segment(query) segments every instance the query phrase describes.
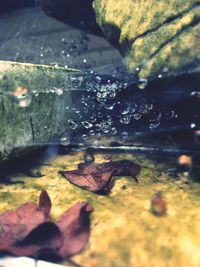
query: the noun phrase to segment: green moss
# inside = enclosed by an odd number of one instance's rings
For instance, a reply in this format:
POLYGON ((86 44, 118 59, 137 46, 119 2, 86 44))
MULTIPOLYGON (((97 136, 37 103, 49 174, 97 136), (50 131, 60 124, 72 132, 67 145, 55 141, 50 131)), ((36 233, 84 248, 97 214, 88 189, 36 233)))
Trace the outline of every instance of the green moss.
POLYGON ((125 56, 127 65, 132 72, 135 72, 136 68, 140 68, 139 77, 150 79, 157 78, 158 74, 167 75, 177 75, 183 72, 199 72, 199 67, 191 66, 199 56, 197 49, 200 39, 195 28, 199 22, 200 16, 200 8, 197 0, 189 1, 163 0, 155 3, 153 0, 147 1, 143 0, 139 1, 128 0, 124 0, 123 3, 119 0, 96 0, 92 3, 96 13, 97 20, 106 37, 119 48, 125 56), (163 73, 163 67, 170 69, 168 73, 163 73))

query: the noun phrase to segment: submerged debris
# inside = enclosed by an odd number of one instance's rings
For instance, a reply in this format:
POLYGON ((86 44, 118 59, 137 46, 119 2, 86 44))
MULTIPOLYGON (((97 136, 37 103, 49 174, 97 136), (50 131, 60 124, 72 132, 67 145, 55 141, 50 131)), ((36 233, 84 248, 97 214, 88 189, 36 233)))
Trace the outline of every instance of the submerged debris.
POLYGON ((65 259, 81 251, 87 243, 89 238, 90 226, 89 214, 92 210, 92 208, 87 202, 78 203, 62 214, 56 225, 50 218, 49 215, 51 208, 51 201, 46 191, 42 191, 39 198, 39 203, 38 207, 35 203, 26 203, 21 206, 15 211, 8 211, 0 215, 0 252, 10 253, 17 256, 29 256, 46 258, 50 255, 55 257, 55 259, 65 259))
POLYGON ((84 154, 84 162, 87 163, 91 163, 95 161, 95 158, 91 149, 87 149, 84 154))
POLYGON ((136 176, 137 176, 140 171, 140 167, 139 165, 127 160, 120 160, 122 161, 110 162, 101 164, 97 164, 91 163, 90 164, 82 163, 78 165, 78 170, 59 172, 72 183, 80 187, 95 193, 104 193, 104 194, 109 192, 113 186, 115 182, 115 175, 121 175, 130 176, 137 180, 136 176))
POLYGON ((162 192, 161 193, 160 191, 155 193, 151 200, 151 210, 154 215, 158 216, 162 216, 166 215, 167 209, 167 204, 163 197, 162 192))

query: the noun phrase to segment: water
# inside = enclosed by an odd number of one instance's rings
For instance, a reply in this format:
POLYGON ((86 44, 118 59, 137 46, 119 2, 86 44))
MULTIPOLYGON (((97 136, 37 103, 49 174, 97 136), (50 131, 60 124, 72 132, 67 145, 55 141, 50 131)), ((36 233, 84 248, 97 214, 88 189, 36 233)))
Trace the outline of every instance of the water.
MULTIPOLYGON (((82 73, 67 75, 58 82, 53 80, 47 80, 37 87, 31 85, 27 87, 19 86, 10 90, 6 93, 13 103, 14 107, 18 106, 22 111, 21 120, 28 116, 32 124, 33 137, 27 145, 49 144, 78 145, 93 146, 96 142, 103 145, 106 139, 108 143, 115 142, 123 146, 130 145, 134 146, 140 136, 149 136, 149 143, 152 147, 152 135, 168 138, 177 139, 174 135, 175 131, 179 137, 182 131, 196 140, 195 131, 199 130, 199 115, 198 102, 199 96, 198 77, 190 78, 184 77, 180 79, 174 78, 170 83, 166 77, 168 73, 167 65, 158 76, 158 81, 153 82, 146 79, 137 79, 137 73, 141 69, 137 68, 133 74, 128 73, 117 50, 107 43, 103 37, 95 34, 90 22, 83 22, 77 27, 73 27, 69 24, 64 24, 47 16, 40 7, 36 6, 25 10, 17 10, 12 14, 2 15, 1 23, 6 27, 1 28, 2 40, 0 44, 1 59, 40 64, 49 64, 58 69, 71 67, 80 69, 82 73), (43 120, 39 119, 33 107, 37 102, 37 111, 43 107, 43 113, 48 106, 48 101, 56 103, 46 115, 51 116, 54 123, 50 124, 43 120), (88 27, 87 29, 82 31, 82 27, 88 27), (67 134, 66 141, 63 135, 67 134), (11 22, 12 27, 7 27, 11 22), (64 98, 66 102, 64 107, 64 98)), ((20 142, 15 142, 15 146, 19 146, 20 142)), ((174 143, 167 142, 172 147, 174 143)), ((5 96, 5 91, 0 93, 5 96)), ((142 141, 147 145, 148 141, 142 141)))

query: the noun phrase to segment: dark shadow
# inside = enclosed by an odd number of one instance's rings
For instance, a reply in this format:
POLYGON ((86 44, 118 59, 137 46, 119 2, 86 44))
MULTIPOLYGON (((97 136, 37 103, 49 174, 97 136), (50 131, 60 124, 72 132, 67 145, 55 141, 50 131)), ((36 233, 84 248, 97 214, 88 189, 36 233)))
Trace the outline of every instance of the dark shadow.
POLYGON ((96 22, 95 15, 95 13, 92 7, 92 4, 93 0, 59 0, 38 0, 38 4, 43 8, 47 15, 51 16, 65 23, 80 29, 89 33, 93 33, 93 34, 102 36, 103 35, 99 27, 96 22))
POLYGON ((45 152, 47 148, 45 147, 41 147, 43 148, 36 149, 36 150, 18 158, 11 160, 0 162, 0 183, 8 184, 23 183, 20 181, 12 181, 12 176, 19 173, 28 173, 29 170, 35 167, 40 166, 41 162, 44 158, 45 152))
POLYGON ((0 0, 0 14, 2 14, 15 11, 16 10, 26 8, 26 7, 30 7, 35 5, 35 0, 0 0))

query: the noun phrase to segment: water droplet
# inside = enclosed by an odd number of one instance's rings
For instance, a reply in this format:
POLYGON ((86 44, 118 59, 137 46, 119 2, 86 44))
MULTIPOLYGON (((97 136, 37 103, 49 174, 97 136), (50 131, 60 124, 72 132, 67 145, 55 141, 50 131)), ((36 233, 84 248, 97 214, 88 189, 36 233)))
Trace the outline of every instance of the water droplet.
POLYGON ((94 123, 97 119, 95 114, 93 114, 90 118, 91 123, 94 123))
POLYGON ((137 85, 139 89, 145 89, 146 85, 147 87, 148 81, 147 79, 146 79, 140 79, 137 85))
POLYGON ((122 131, 121 136, 123 140, 127 140, 128 138, 128 133, 127 132, 123 132, 122 131))
POLYGON ((75 130, 78 126, 77 122, 74 121, 70 119, 69 118, 68 123, 69 127, 74 130, 74 128, 75 130))
POLYGON ((62 38, 62 40, 63 44, 67 44, 67 40, 64 38, 62 38))
POLYGON ((94 130, 90 130, 89 133, 90 136, 94 136, 95 135, 95 131, 94 130))
POLYGON ((148 111, 147 105, 143 104, 141 104, 138 108, 138 112, 142 114, 146 114, 148 111))
POLYGON ((111 134, 115 135, 116 133, 117 135, 117 131, 116 127, 112 127, 111 130, 111 134))
POLYGON ((111 123, 107 121, 102 121, 100 125, 101 126, 101 130, 105 133, 108 133, 109 132, 111 127, 111 123))
POLYGON ((60 141, 61 145, 66 146, 70 144, 70 138, 68 134, 64 134, 60 139, 60 141))
POLYGON ((82 124, 84 127, 84 128, 88 129, 94 126, 92 125, 94 124, 92 124, 87 121, 83 121, 82 124))
POLYGON ((135 120, 139 120, 142 116, 143 115, 139 113, 135 113, 133 116, 135 120))
POLYGON ((192 129, 196 127, 196 124, 195 123, 191 123, 190 128, 192 129))
POLYGON ((168 72, 169 68, 168 67, 164 67, 163 70, 164 73, 168 72))
POLYGON ((101 82, 101 77, 100 76, 96 76, 95 79, 97 82, 101 82))
POLYGON ((18 86, 20 87, 17 87, 15 91, 11 94, 11 99, 12 97, 13 101, 17 102, 19 107, 24 108, 28 107, 31 104, 32 96, 28 89, 24 87, 18 86))
POLYGON ((126 104, 127 105, 123 105, 120 109, 120 113, 123 115, 127 115, 130 111, 130 105, 126 104))
POLYGON ((105 103, 104 106, 105 109, 109 110, 113 110, 113 109, 115 105, 115 103, 105 103))
POLYGON ((56 94, 59 96, 63 94, 63 89, 59 88, 54 88, 56 94))
POLYGON ((131 115, 126 115, 128 116, 124 116, 120 118, 120 123, 125 124, 125 125, 129 124, 131 119, 131 115))
POLYGON ((148 110, 152 110, 153 108, 153 104, 147 104, 147 108, 148 110))
POLYGON ((83 134, 81 137, 82 140, 85 141, 88 139, 88 135, 87 134, 83 134))
POLYGON ((150 129, 152 130, 156 128, 160 125, 160 121, 156 121, 152 122, 149 126, 150 129))

